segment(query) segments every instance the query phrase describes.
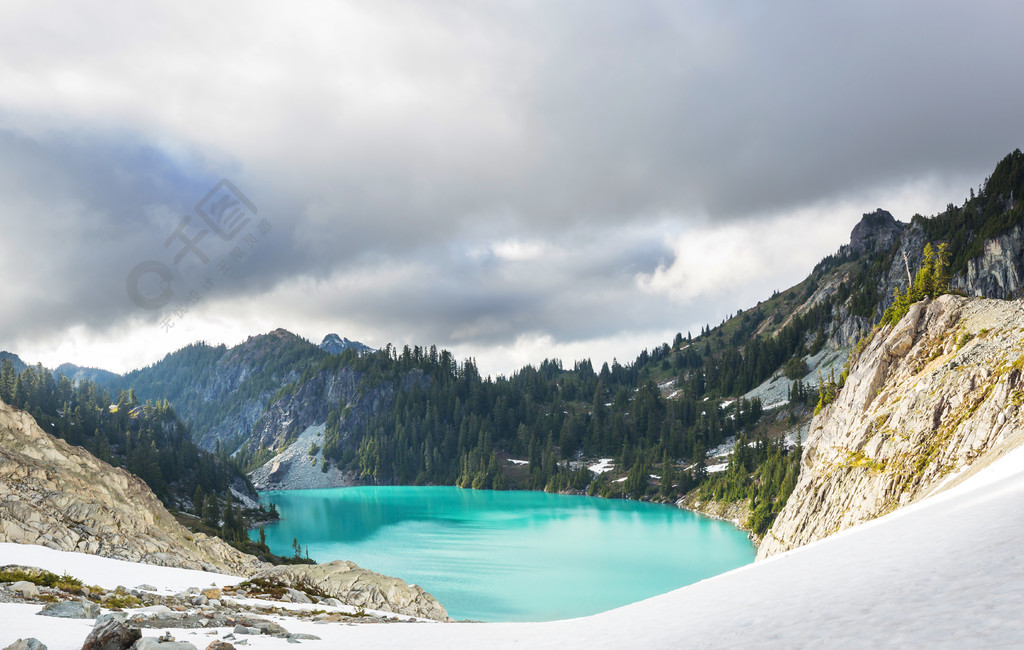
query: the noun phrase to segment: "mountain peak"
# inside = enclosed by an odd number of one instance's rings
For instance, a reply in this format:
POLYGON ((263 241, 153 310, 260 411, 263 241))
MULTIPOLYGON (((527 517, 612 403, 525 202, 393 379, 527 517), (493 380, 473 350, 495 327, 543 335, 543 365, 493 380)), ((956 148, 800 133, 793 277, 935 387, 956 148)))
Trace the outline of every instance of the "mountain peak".
POLYGON ((6 359, 10 360, 16 372, 21 372, 28 366, 17 354, 6 351, 0 351, 0 362, 6 359))
POLYGON ((351 340, 342 337, 335 333, 330 333, 324 337, 319 347, 330 354, 339 354, 348 349, 354 349, 359 353, 374 351, 370 347, 360 342, 351 340))
POLYGON ((891 213, 879 207, 873 212, 864 214, 861 220, 853 229, 851 233, 850 247, 854 252, 859 253, 872 249, 887 248, 893 244, 899 236, 905 225, 895 219, 891 213))

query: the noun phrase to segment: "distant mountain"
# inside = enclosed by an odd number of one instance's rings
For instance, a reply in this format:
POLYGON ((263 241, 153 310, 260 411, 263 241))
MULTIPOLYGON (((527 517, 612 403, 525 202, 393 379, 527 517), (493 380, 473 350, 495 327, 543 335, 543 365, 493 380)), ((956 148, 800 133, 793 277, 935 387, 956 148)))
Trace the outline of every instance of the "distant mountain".
POLYGON ((122 378, 118 374, 102 369, 87 367, 83 367, 70 363, 64 363, 56 368, 55 373, 66 376, 69 379, 76 383, 82 380, 88 380, 108 388, 118 385, 122 378))
POLYGON ((340 354, 346 350, 352 349, 359 353, 372 352, 375 350, 360 342, 341 337, 335 333, 329 333, 323 340, 320 345, 321 349, 331 354, 340 354))
POLYGON ((15 371, 20 373, 22 371, 29 365, 22 361, 18 355, 7 351, 0 351, 0 364, 5 360, 10 360, 15 371))
POLYGON ((267 334, 249 337, 245 342, 231 348, 196 343, 169 354, 155 364, 126 374, 123 379, 124 386, 134 388, 141 400, 168 399, 181 419, 189 424, 193 437, 201 448, 213 451, 218 447, 231 451, 250 435, 256 422, 263 414, 270 399, 284 386, 299 379, 304 370, 329 355, 314 344, 283 329, 279 329, 267 334))

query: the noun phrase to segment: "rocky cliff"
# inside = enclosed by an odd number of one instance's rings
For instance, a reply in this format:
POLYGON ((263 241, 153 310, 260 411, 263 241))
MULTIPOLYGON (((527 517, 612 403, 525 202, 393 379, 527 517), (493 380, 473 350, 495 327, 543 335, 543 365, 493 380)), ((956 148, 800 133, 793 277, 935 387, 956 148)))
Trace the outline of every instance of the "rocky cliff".
POLYGON ((255 558, 240 552, 218 539, 191 533, 177 522, 142 480, 122 469, 113 467, 97 459, 79 447, 74 447, 44 432, 30 415, 0 402, 0 541, 43 545, 54 549, 82 552, 143 563, 246 575, 267 566, 255 558))
POLYGON ((1018 301, 1009 302, 948 296, 915 304, 897 326, 878 329, 860 353, 838 398, 811 421, 798 484, 760 547, 759 559, 802 545, 879 516, 958 483, 1024 440, 1024 335, 1024 305, 1018 301))
POLYGON ((355 472, 340 470, 328 461, 325 466, 324 449, 331 444, 354 447, 359 441, 352 439, 353 432, 371 416, 389 407, 397 390, 406 391, 419 382, 428 381, 423 372, 417 370, 407 373, 397 387, 390 381, 368 382, 365 374, 345 366, 334 368, 323 368, 282 394, 268 406, 264 414, 254 425, 246 447, 252 454, 262 450, 272 451, 276 454, 249 475, 258 490, 351 486, 358 483, 355 472), (332 430, 327 431, 330 420, 332 430))

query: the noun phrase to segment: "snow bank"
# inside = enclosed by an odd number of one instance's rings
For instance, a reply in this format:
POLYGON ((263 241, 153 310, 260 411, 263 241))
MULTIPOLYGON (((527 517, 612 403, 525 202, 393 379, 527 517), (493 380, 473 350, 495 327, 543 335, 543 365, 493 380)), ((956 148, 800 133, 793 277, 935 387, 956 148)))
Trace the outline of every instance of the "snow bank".
POLYGON ((57 574, 67 573, 82 580, 84 584, 112 589, 118 586, 133 588, 141 584, 159 585, 161 593, 176 593, 191 587, 202 587, 214 585, 219 587, 238 584, 243 578, 222 574, 193 570, 135 563, 87 554, 60 551, 41 546, 0 542, 0 565, 15 564, 39 567, 57 574))

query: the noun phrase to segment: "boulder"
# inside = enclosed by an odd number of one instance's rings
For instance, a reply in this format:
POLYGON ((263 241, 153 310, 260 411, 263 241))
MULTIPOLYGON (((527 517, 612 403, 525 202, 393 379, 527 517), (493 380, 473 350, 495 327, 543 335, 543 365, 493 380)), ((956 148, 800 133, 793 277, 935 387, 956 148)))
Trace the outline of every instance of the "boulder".
POLYGON ((121 613, 114 613, 101 616, 97 620, 92 630, 86 638, 81 650, 126 650, 142 637, 140 629, 125 622, 125 615, 121 613))
POLYGON ((312 604, 313 602, 306 593, 294 589, 288 588, 286 591, 291 603, 308 604, 312 604))
POLYGON ((7 646, 4 650, 47 650, 47 646, 39 641, 38 639, 32 638, 25 639, 19 639, 13 643, 7 646))
POLYGON ((23 598, 36 598, 39 594, 39 589, 34 583, 26 581, 20 581, 10 584, 10 590, 21 595, 23 598))
POLYGON ((100 606, 87 600, 81 600, 79 601, 66 601, 51 603, 45 606, 37 615, 64 618, 84 619, 95 618, 100 614, 100 606))

